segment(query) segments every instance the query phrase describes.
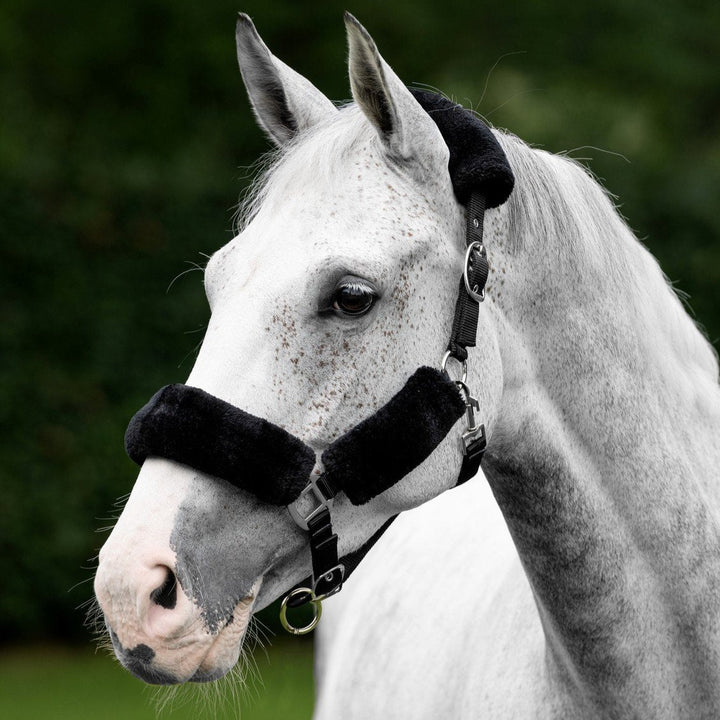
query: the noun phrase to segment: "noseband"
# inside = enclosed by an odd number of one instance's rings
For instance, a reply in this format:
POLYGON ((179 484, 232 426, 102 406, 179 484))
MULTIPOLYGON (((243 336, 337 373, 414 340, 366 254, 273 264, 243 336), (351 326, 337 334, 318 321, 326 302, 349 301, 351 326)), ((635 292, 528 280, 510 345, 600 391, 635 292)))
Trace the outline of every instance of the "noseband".
POLYGON ((321 600, 339 591, 344 581, 394 519, 389 520, 359 549, 338 559, 337 536, 332 530, 331 511, 334 497, 342 492, 354 505, 361 505, 396 484, 430 456, 464 413, 467 421, 462 437, 463 461, 457 485, 476 475, 486 446, 485 427, 474 419, 478 404, 466 384, 468 347, 475 347, 479 308, 490 268, 482 241, 484 210, 501 205, 511 195, 514 179, 506 157, 489 128, 466 109, 427 91, 411 90, 416 99, 436 123, 450 151, 448 168, 457 200, 467 207, 466 253, 448 348, 439 370, 423 365, 385 405, 332 443, 320 454, 321 473, 314 473, 316 454, 305 442, 270 421, 254 416, 198 388, 177 384, 164 387, 131 419, 124 440, 129 457, 140 465, 150 456, 164 457, 225 480, 269 504, 286 506, 297 525, 309 533, 313 576, 284 596, 280 617, 285 628, 296 635, 311 631, 320 619, 321 600), (309 603, 315 606, 314 620, 305 627, 295 627, 287 620, 287 608, 309 603), (461 365, 461 378, 452 380, 446 367, 452 358, 461 365))

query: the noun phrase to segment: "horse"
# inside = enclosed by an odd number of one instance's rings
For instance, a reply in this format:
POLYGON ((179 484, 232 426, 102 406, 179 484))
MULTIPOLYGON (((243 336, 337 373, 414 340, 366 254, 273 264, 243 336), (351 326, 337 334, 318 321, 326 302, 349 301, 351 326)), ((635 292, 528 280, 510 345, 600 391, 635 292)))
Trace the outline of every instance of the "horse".
MULTIPOLYGON (((399 514, 336 597, 326 599, 318 633, 316 718, 720 718, 720 505, 718 501, 720 406, 717 357, 647 250, 638 242, 601 186, 573 160, 534 149, 508 133, 491 130, 515 175, 510 199, 484 213, 484 242, 490 267, 484 302, 478 296, 477 343, 459 363, 443 358, 467 253, 469 208, 457 199, 449 169, 450 150, 436 122, 383 59, 370 35, 352 16, 346 15, 352 102, 340 108, 270 52, 245 14, 236 26, 239 64, 257 121, 278 148, 276 159, 245 204, 242 231, 208 261, 204 281, 212 317, 182 398, 203 398, 225 415, 239 409, 271 426, 273 442, 243 455, 248 475, 257 476, 292 444, 310 464, 322 510, 329 504, 316 486, 329 447, 383 409, 417 366, 444 367, 462 404, 445 435, 396 483, 356 503, 339 491, 332 506, 333 535, 341 558, 363 548, 399 514), (476 427, 471 413, 482 418, 486 444, 481 473, 455 489, 464 461, 461 435, 476 427)), ((170 457, 149 453, 125 507, 100 553, 94 588, 117 656, 126 668, 149 683, 205 682, 220 678, 236 663, 252 615, 302 581, 312 570, 307 532, 281 504, 261 499, 261 491, 170 457)), ((423 442, 425 420, 405 414, 406 447, 423 442)), ((204 425, 197 422, 182 438, 191 446, 204 425)), ((306 587, 304 599, 320 605, 321 595, 306 587)), ((410 451, 398 445, 383 462, 410 451)))

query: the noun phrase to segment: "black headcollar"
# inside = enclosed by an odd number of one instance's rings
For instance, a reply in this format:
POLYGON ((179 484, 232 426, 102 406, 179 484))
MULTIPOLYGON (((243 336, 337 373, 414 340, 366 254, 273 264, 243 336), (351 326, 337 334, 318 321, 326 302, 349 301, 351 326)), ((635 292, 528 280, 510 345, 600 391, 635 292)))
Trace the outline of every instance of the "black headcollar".
MULTIPOLYGON (((225 480, 271 504, 288 505, 294 520, 309 531, 313 573, 312 581, 286 597, 282 607, 316 601, 339 590, 343 581, 382 533, 392 518, 361 548, 337 561, 337 536, 331 531, 330 508, 332 498, 341 491, 355 504, 361 504, 393 486, 429 456, 465 411, 469 421, 463 437, 464 460, 459 483, 476 474, 485 446, 484 426, 473 423, 476 404, 463 382, 451 381, 445 373, 423 366, 412 375, 401 390, 380 409, 330 444, 321 456, 324 476, 310 480, 316 460, 314 450, 279 426, 241 410, 197 388, 173 384, 160 390, 132 419, 126 433, 127 454, 140 465, 149 455, 169 458, 225 480), (314 496, 317 507, 309 514, 300 516, 293 503, 305 492, 314 496)), ((478 310, 489 268, 482 240, 484 210, 504 203, 512 191, 514 178, 506 157, 490 129, 473 114, 439 95, 420 90, 410 91, 435 122, 450 150, 448 169, 458 201, 467 206, 467 252, 447 355, 463 363, 467 360, 467 348, 475 345, 478 310)), ((309 630, 319 618, 319 611, 313 624, 299 630, 286 625, 293 633, 309 630)))

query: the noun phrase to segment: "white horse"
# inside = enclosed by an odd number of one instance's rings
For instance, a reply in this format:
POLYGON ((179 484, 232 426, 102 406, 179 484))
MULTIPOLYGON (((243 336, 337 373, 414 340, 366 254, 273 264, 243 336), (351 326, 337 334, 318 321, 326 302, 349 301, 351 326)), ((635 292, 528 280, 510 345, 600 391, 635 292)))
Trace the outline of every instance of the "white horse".
MULTIPOLYGON (((650 254, 637 242, 602 190, 578 165, 496 132, 513 169, 517 184, 509 203, 486 214, 486 240, 491 266, 486 302, 480 306, 478 347, 471 351, 467 383, 475 392, 488 437, 483 475, 451 493, 460 469, 462 420, 427 459, 395 486, 358 507, 339 494, 332 512, 342 554, 358 548, 393 514, 423 505, 397 519, 337 597, 327 601, 319 639, 317 718, 720 718, 720 524, 718 494, 720 399, 716 355, 687 315, 650 254)), ((285 428, 319 452, 387 401, 418 365, 439 365, 447 341, 464 253, 465 208, 456 201, 448 172, 448 149, 432 120, 379 55, 368 33, 348 17, 350 80, 355 103, 338 109, 313 86, 269 53, 246 16, 237 23, 240 66, 255 113, 281 152, 249 205, 244 230, 209 261, 204 280, 213 316, 188 384, 285 428)), ((225 481, 170 460, 152 457, 145 462, 123 514, 101 552, 95 587, 118 657, 129 669, 150 682, 204 681, 220 677, 236 663, 251 614, 281 595, 310 572, 307 537, 286 512, 225 481)))

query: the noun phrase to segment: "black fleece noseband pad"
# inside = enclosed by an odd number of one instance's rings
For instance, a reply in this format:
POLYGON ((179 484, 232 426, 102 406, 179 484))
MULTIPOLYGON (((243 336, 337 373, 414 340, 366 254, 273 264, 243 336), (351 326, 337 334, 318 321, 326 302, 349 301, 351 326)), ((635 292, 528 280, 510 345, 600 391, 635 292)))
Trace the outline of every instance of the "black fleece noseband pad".
MULTIPOLYGON (((141 465, 148 456, 158 456, 176 461, 225 480, 253 494, 263 502, 285 506, 296 500, 308 482, 315 463, 315 452, 299 439, 271 422, 250 414, 197 388, 177 384, 164 387, 132 418, 125 435, 126 450, 132 460, 141 465)), ((327 477, 335 490, 344 492, 353 504, 362 504, 395 484, 429 456, 464 412, 465 406, 456 386, 443 372, 422 366, 409 379, 404 386, 389 402, 329 446, 322 455, 327 477)))
POLYGON ((448 169, 456 197, 461 204, 467 205, 472 192, 479 192, 486 198, 486 208, 494 208, 504 203, 511 194, 514 184, 514 177, 504 152, 489 127, 470 111, 435 93, 411 88, 411 93, 436 124, 450 151, 448 169))
POLYGON ((405 385, 389 402, 329 446, 322 455, 325 472, 332 485, 345 493, 354 505, 363 504, 395 484, 427 458, 445 437, 465 410, 465 405, 455 384, 444 373, 429 367, 420 367, 409 379, 405 385))
POLYGON ((200 389, 180 384, 164 386, 132 419, 125 434, 126 451, 132 460, 141 465, 149 455, 171 459, 225 480, 253 494, 261 501, 276 505, 287 505, 296 499, 307 483, 315 463, 315 452, 300 440, 271 422, 250 414, 200 389))

